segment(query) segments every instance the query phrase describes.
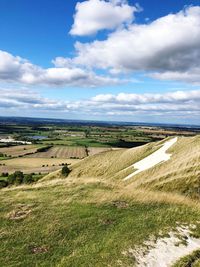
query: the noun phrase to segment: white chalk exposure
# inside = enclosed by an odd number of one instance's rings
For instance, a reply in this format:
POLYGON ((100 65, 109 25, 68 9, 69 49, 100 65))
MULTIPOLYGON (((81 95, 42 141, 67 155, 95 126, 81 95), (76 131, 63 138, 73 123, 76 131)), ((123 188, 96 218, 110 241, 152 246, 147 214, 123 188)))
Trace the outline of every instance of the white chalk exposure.
POLYGON ((157 238, 156 244, 152 241, 148 241, 145 243, 150 249, 146 251, 144 248, 139 248, 135 250, 128 251, 135 256, 137 262, 136 266, 141 267, 170 267, 177 261, 181 258, 192 253, 194 251, 200 248, 200 239, 195 238, 191 236, 191 233, 188 227, 181 226, 177 228, 177 232, 170 232, 169 237, 161 238, 157 238), (181 238, 185 239, 185 245, 182 241, 181 238), (178 232, 179 238, 177 235, 178 232))
POLYGON ((123 179, 126 180, 127 180, 131 178, 137 174, 148 169, 153 167, 158 164, 165 161, 169 160, 171 156, 171 154, 165 152, 177 141, 177 137, 176 137, 171 139, 168 141, 166 141, 162 147, 150 155, 134 164, 133 163, 132 167, 137 170, 135 171, 123 179))

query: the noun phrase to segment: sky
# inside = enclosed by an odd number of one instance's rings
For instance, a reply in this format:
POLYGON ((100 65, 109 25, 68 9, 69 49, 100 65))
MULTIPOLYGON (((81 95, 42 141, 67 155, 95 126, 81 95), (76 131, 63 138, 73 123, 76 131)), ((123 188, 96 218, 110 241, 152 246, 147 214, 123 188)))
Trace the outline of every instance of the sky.
POLYGON ((139 122, 200 124, 200 1, 195 0, 191 1, 176 0, 172 1, 144 0, 87 0, 81 1, 65 0, 0 0, 0 116, 20 116, 53 118, 139 122))

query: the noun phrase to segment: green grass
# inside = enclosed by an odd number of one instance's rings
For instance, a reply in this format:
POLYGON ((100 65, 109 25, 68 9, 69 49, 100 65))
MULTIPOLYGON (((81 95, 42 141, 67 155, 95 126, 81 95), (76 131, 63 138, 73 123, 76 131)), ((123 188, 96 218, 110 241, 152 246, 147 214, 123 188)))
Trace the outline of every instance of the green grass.
POLYGON ((124 267, 134 263, 134 257, 122 255, 128 249, 140 244, 153 234, 158 235, 160 229, 167 232, 172 227, 176 227, 176 222, 192 222, 197 220, 200 216, 200 212, 189 207, 157 203, 140 203, 130 199, 119 199, 119 201, 126 201, 127 207, 117 207, 115 203, 111 200, 101 204, 98 199, 90 199, 89 195, 93 190, 108 191, 111 195, 113 190, 100 184, 80 185, 56 185, 52 187, 47 185, 38 189, 30 186, 20 189, 6 191, 2 189, 0 197, 0 247, 1 253, 0 262, 0 266, 57 266, 61 267, 74 266, 119 266, 120 261, 124 267), (24 205, 32 211, 26 218, 15 220, 10 219, 9 215, 13 210, 17 211, 20 205, 24 205), (34 254, 32 251, 33 247, 45 248, 47 252, 34 254))
MULTIPOLYGON (((173 148, 173 161, 169 161, 159 165, 127 183, 122 180, 124 176, 124 169, 159 148, 162 142, 148 145, 129 150, 124 149, 115 151, 111 151, 87 158, 73 166, 72 171, 65 180, 58 171, 51 175, 51 179, 43 179, 36 184, 9 188, 0 190, 0 266, 17 266, 24 267, 28 266, 79 267, 105 267, 134 266, 135 262, 133 255, 126 252, 141 245, 152 236, 166 235, 172 230, 181 225, 196 224, 200 216, 200 204, 182 195, 182 190, 169 193, 163 186, 163 191, 155 190, 155 184, 165 182, 163 178, 173 180, 177 186, 175 178, 185 183, 190 175, 198 173, 199 138, 181 139, 173 148), (192 168, 184 178, 182 172, 186 166, 192 168), (147 179, 159 177, 152 184, 147 179), (149 188, 142 185, 147 181, 149 188), (152 191, 148 190, 152 185, 152 191), (15 220, 15 216, 21 216, 15 220), (139 188, 136 183, 140 184, 139 188)), ((199 260, 196 256, 190 255, 188 259, 194 259, 192 267, 197 267, 199 260)), ((193 235, 200 236, 200 227, 198 223, 193 235)), ((193 184, 190 182, 191 189, 193 184)))
POLYGON ((4 156, 2 157, 0 157, 0 161, 3 160, 5 160, 9 158, 4 156))
POLYGON ((198 250, 192 253, 192 254, 182 258, 172 266, 175 267, 200 267, 200 250, 198 250))
POLYGON ((1 176, 0 177, 0 181, 7 181, 7 177, 1 176))
POLYGON ((52 140, 46 140, 41 142, 44 144, 50 144, 59 145, 76 146, 82 146, 99 147, 110 147, 110 145, 105 143, 99 142, 94 139, 76 138, 67 138, 69 139, 52 140))

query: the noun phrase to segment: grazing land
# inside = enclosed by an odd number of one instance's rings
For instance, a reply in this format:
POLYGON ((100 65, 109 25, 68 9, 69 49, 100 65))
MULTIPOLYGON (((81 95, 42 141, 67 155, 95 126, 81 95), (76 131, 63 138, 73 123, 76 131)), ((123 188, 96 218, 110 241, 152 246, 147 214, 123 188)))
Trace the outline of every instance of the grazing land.
POLYGON ((183 259, 188 263, 192 257, 196 263, 199 259, 199 253, 191 251, 200 243, 200 207, 197 183, 199 172, 200 140, 198 135, 197 137, 179 137, 177 141, 168 151, 172 154, 170 159, 138 174, 133 178, 127 181, 122 180, 128 174, 127 167, 151 154, 162 146, 166 140, 131 149, 112 150, 88 157, 70 166, 71 173, 65 178, 59 170, 44 177, 35 184, 8 187, 1 190, 0 201, 0 234, 1 240, 7 242, 0 242, 0 248, 4 256, 0 258, 0 266, 49 266, 49 262, 54 266, 144 266, 137 263, 141 260, 139 252, 144 251, 149 264, 153 261, 152 266, 159 266, 158 259, 162 259, 165 252, 165 245, 169 249, 168 256, 176 266, 189 266, 179 264, 179 257, 187 256, 183 253, 196 253, 183 259), (180 229, 187 229, 186 238, 181 233, 180 229), (195 246, 191 246, 186 240, 195 240, 195 246), (176 186, 169 189, 169 184, 173 181, 176 186), (161 250, 157 249, 160 243, 163 247, 161 250), (162 183, 162 188, 158 189, 157 185, 162 183), (155 257, 153 252, 160 253, 155 257), (165 181, 159 178, 165 176, 165 181), (183 247, 182 251, 177 246, 183 247))
POLYGON ((62 168, 62 164, 68 164, 70 165, 79 161, 75 159, 68 159, 48 158, 13 158, 15 159, 11 159, 3 161, 3 165, 0 165, 0 173, 4 173, 9 172, 7 173, 12 173, 15 171, 22 171, 25 173, 48 173, 62 168))
POLYGON ((200 141, 199 128, 163 126, 109 125, 73 123, 34 122, 28 120, 21 122, 1 123, 0 134, 24 141, 32 142, 32 145, 1 144, 0 173, 0 208, 0 266, 47 266, 51 265, 57 267, 85 266, 94 267, 109 266, 114 267, 143 266, 147 263, 151 266, 159 266, 159 261, 165 257, 167 248, 168 261, 171 265, 184 267, 189 266, 194 267, 198 266, 200 259, 198 247, 200 243, 200 183, 199 179, 200 171, 200 141), (157 161, 149 168, 145 168, 127 180, 123 179, 135 171, 134 164, 141 162, 161 149, 164 145, 176 137, 176 141, 167 149, 168 161, 157 161), (15 176, 15 183, 8 183, 15 176), (20 174, 24 180, 20 182, 20 174), (150 133, 145 131, 151 129, 150 133))
POLYGON ((66 158, 74 158, 81 159, 87 156, 86 150, 85 147, 78 147, 60 146, 54 146, 50 148, 45 152, 40 152, 36 153, 33 155, 29 155, 29 157, 42 158, 61 158, 59 159, 66 158))
POLYGON ((8 157, 13 157, 24 156, 24 155, 36 153, 38 148, 42 146, 36 145, 23 145, 15 146, 17 145, 9 147, 4 147, 0 148, 0 153, 6 155, 8 157))

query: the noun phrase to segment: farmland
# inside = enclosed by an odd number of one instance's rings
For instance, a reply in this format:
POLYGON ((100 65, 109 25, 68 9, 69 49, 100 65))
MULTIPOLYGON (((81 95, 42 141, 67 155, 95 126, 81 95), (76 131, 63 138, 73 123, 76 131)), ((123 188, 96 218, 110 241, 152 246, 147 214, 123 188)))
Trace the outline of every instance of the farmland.
POLYGON ((62 159, 71 158, 76 158, 81 159, 87 156, 86 150, 85 147, 78 147, 58 146, 54 146, 50 148, 45 152, 39 152, 32 155, 27 156, 33 158, 58 158, 62 159))
POLYGON ((75 159, 67 159, 47 158, 13 158, 15 159, 11 159, 5 160, 3 162, 3 166, 1 163, 0 168, 0 173, 12 173, 16 171, 21 171, 25 173, 48 173, 57 170, 61 168, 62 164, 66 164, 70 165, 79 161, 75 159))
POLYGON ((72 164, 89 156, 109 151, 140 146, 151 142, 158 141, 175 134, 188 136, 196 135, 200 130, 199 128, 152 125, 138 125, 122 123, 85 122, 81 121, 49 120, 22 118, 0 118, 0 166, 0 173, 7 173, 11 174, 16 171, 23 171, 24 173, 47 174, 61 168, 62 164, 72 164), (5 139, 11 140, 12 138, 17 143, 6 143, 5 139), (21 145, 20 142, 29 143, 21 145), (1 142, 2 138, 5 142, 1 142))
POLYGON ((0 154, 3 154, 7 156, 8 157, 14 157, 23 156, 29 154, 35 153, 39 147, 41 147, 42 146, 34 145, 18 145, 20 146, 16 146, 6 147, 0 148, 0 154))

